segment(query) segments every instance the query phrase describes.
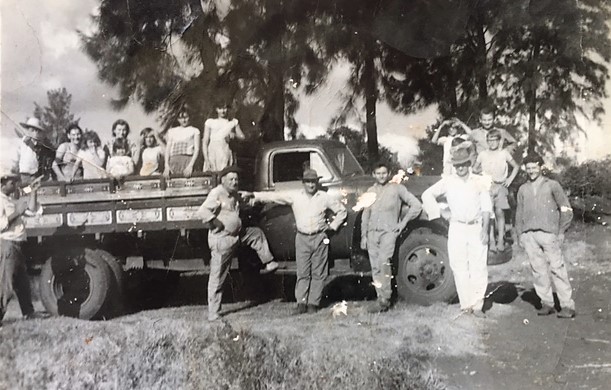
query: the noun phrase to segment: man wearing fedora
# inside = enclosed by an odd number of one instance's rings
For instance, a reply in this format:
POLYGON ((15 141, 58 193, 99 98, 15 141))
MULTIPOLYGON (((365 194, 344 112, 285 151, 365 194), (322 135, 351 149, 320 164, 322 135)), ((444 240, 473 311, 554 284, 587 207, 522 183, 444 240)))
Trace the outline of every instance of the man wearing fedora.
POLYGON ((264 192, 246 193, 245 196, 254 196, 254 201, 269 202, 290 205, 294 214, 297 232, 295 238, 297 277, 295 289, 295 297, 298 304, 294 314, 313 313, 318 311, 325 282, 328 275, 328 242, 327 232, 337 231, 347 216, 347 211, 338 199, 319 189, 319 177, 315 169, 304 169, 302 178, 303 190, 297 191, 264 192), (331 222, 327 223, 326 216, 327 210, 335 214, 331 222))
POLYGON ((422 196, 424 207, 430 219, 439 218, 440 214, 437 198, 445 196, 450 212, 448 238, 448 250, 450 266, 454 275, 454 279, 459 298, 461 310, 465 313, 481 317, 485 316, 482 309, 488 281, 487 262, 488 237, 489 222, 492 211, 492 202, 490 196, 490 180, 482 176, 471 173, 470 169, 472 162, 470 142, 464 142, 453 149, 451 159, 454 169, 454 173, 443 178, 425 191, 422 196))
POLYGON ((46 180, 51 178, 52 172, 52 166, 55 156, 55 152, 45 135, 45 131, 38 118, 33 117, 24 122, 20 123, 22 130, 18 132, 22 137, 17 149, 17 154, 14 162, 13 167, 20 175, 22 183, 28 184, 41 175, 46 180))
POLYGON ((267 273, 275 271, 279 265, 274 261, 265 236, 262 230, 257 227, 242 228, 242 224, 239 214, 241 197, 238 191, 240 169, 235 166, 228 166, 218 174, 221 182, 218 186, 211 190, 206 199, 197 211, 198 215, 209 226, 208 243, 211 251, 210 272, 208 286, 208 320, 214 321, 220 318, 223 284, 229 272, 231 262, 240 243, 248 245, 257 252, 260 259, 265 266, 261 273, 267 273))
POLYGON ((33 181, 30 187, 30 194, 28 199, 15 200, 14 195, 18 189, 20 179, 19 174, 0 167, 0 180, 1 184, 0 197, 0 294, 0 326, 13 291, 17 296, 22 313, 27 318, 37 318, 32 302, 29 279, 27 273, 25 259, 21 249, 22 244, 27 238, 24 222, 22 216, 33 212, 36 208, 36 193, 39 186, 39 181, 33 181))
POLYGON ((384 312, 388 310, 391 304, 392 286, 391 282, 393 277, 392 264, 397 239, 410 221, 416 218, 420 215, 422 208, 420 201, 401 184, 390 182, 390 169, 385 163, 380 163, 375 166, 372 174, 377 182, 366 191, 375 194, 375 202, 369 207, 365 208, 362 215, 361 230, 361 248, 368 251, 372 272, 373 283, 377 294, 377 302, 368 308, 368 312, 375 313, 384 312), (401 209, 404 204, 408 206, 408 211, 401 218, 401 209))

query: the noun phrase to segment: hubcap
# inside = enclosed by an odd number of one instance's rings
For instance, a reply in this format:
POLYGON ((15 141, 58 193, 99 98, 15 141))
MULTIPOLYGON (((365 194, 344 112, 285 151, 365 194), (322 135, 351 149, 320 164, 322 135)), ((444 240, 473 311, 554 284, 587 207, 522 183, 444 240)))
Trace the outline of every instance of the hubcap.
POLYGON ((425 292, 429 292, 443 285, 447 277, 445 257, 434 248, 427 246, 422 246, 416 248, 407 255, 407 259, 402 277, 407 281, 407 285, 411 286, 415 290, 425 292))

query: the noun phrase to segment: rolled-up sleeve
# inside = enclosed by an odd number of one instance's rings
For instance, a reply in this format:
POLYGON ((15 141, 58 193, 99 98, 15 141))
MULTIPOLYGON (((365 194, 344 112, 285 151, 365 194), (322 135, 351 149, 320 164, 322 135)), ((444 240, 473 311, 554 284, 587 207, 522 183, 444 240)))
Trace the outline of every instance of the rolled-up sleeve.
POLYGON ((345 206, 337 199, 327 195, 327 203, 326 207, 333 212, 335 216, 333 220, 329 225, 332 230, 337 230, 345 220, 347 216, 347 212, 345 206))
POLYGON ((4 201, 3 200, 0 206, 0 231, 4 231, 9 225, 8 216, 5 209, 4 205, 4 201))
POLYGON ((266 203, 276 203, 286 205, 292 205, 294 201, 291 193, 285 192, 279 191, 281 192, 255 192, 253 193, 255 201, 258 201, 266 203))
POLYGON ((408 221, 410 221, 418 217, 422 210, 422 203, 410 192, 404 187, 400 185, 399 193, 399 197, 404 203, 408 205, 408 211, 406 217, 408 221))
POLYGON ((221 204, 218 191, 213 189, 197 211, 197 214, 202 220, 205 223, 212 221, 218 214, 220 210, 221 204))
POLYGON ((437 201, 437 198, 446 193, 445 179, 441 179, 441 180, 434 184, 422 193, 422 205, 424 210, 427 214, 430 220, 440 218, 441 214, 439 205, 437 201))

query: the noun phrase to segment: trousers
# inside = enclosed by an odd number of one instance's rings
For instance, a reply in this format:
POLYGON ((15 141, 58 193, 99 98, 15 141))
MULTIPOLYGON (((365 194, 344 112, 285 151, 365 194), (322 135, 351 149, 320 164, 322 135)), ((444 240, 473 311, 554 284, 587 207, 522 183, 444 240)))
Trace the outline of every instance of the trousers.
POLYGON ((242 230, 240 236, 232 236, 225 233, 215 233, 209 230, 208 239, 208 243, 211 251, 210 272, 207 289, 208 291, 208 315, 210 320, 218 319, 221 308, 223 285, 228 275, 232 260, 235 256, 236 250, 240 243, 250 246, 257 253, 263 264, 270 263, 273 259, 267 240, 262 230, 257 227, 247 227, 242 230))
POLYGON ((482 227, 480 223, 470 225, 459 222, 452 221, 449 226, 448 239, 448 250, 450 266, 453 272, 455 284, 459 298, 460 306, 462 310, 481 310, 483 306, 488 280, 487 257, 487 245, 483 244, 481 240, 481 235, 482 227))
POLYGON ((297 303, 319 306, 322 296, 323 289, 328 275, 328 245, 324 243, 324 239, 328 236, 323 232, 313 235, 306 235, 297 233, 295 238, 296 260, 296 277, 295 296, 297 303))
POLYGON ((372 273, 373 284, 376 290, 378 300, 386 303, 390 302, 392 294, 392 281, 393 277, 392 266, 392 259, 394 255, 397 236, 397 234, 391 231, 375 230, 369 230, 367 233, 367 247, 372 273))
POLYGON ((34 312, 34 308, 32 302, 30 284, 28 276, 24 257, 21 248, 21 242, 1 239, 0 240, 0 321, 4 316, 10 299, 14 291, 17 296, 20 308, 23 315, 28 315, 34 312))
POLYGON ((575 309, 575 304, 572 298, 572 288, 570 283, 566 266, 561 251, 561 243, 557 235, 542 231, 528 231, 521 234, 520 239, 528 256, 533 276, 533 282, 536 293, 540 297, 543 304, 554 307, 553 291, 555 288, 561 307, 567 309, 575 309))

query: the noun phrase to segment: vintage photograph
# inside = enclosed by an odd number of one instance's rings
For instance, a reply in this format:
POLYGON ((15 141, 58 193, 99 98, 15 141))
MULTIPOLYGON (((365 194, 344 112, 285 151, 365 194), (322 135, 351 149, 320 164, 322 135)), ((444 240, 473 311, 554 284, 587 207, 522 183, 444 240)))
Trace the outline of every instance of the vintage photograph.
POLYGON ((22 0, 0 1, 0 230, 0 389, 609 389, 611 370, 611 6, 607 0, 22 0))

